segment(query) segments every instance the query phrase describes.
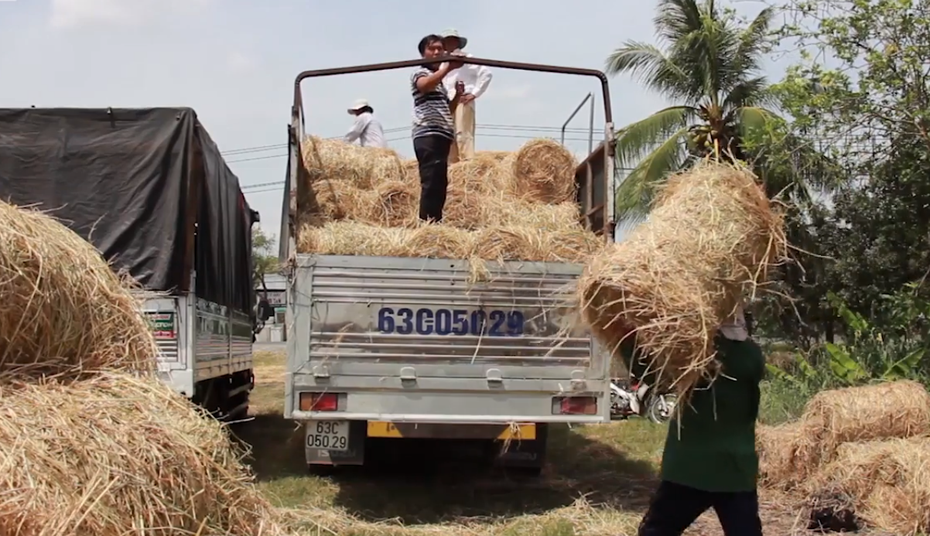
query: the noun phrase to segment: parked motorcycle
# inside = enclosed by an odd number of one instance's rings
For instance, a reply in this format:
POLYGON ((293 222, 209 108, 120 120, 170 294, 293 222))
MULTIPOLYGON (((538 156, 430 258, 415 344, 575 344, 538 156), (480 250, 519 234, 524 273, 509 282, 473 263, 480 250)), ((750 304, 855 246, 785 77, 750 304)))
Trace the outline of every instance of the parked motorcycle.
POLYGON ((677 395, 651 389, 649 385, 637 381, 633 383, 619 378, 611 379, 611 418, 618 420, 628 419, 631 414, 646 418, 655 423, 665 423, 672 417, 677 401, 677 395))

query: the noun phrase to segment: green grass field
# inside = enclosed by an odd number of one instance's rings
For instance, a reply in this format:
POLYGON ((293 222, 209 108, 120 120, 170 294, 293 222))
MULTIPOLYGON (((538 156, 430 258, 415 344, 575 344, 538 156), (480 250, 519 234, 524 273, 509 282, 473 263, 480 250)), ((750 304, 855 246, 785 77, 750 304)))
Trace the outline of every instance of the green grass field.
MULTIPOLYGON (((464 455, 455 455, 446 442, 399 449, 399 458, 388 464, 342 470, 330 477, 311 476, 304 463, 301 431, 283 417, 284 354, 258 353, 257 385, 252 397, 254 421, 234 425, 234 432, 252 448, 250 460, 261 489, 277 504, 289 510, 299 533, 311 535, 338 534, 361 536, 448 534, 527 536, 633 535, 656 481, 656 473, 666 429, 641 419, 572 428, 561 426, 550 429, 548 462, 541 479, 515 478, 464 455)), ((764 497, 763 513, 767 534, 793 534, 794 516, 783 497, 764 497)), ((721 534, 713 514, 706 514, 687 534, 721 534)), ((406 440, 388 440, 387 448, 405 446, 406 440)))

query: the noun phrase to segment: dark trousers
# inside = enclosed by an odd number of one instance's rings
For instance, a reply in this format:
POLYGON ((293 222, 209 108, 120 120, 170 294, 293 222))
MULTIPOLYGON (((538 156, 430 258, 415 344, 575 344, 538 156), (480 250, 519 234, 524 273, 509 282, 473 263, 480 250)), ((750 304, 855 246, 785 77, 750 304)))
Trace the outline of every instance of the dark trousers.
POLYGON ((704 491, 666 481, 661 482, 639 527, 638 536, 679 536, 708 508, 714 508, 725 536, 763 536, 760 517, 757 492, 712 492, 704 491))
POLYGON ((421 194, 419 208, 419 220, 441 222, 447 194, 449 153, 452 141, 451 139, 438 135, 429 135, 413 139, 415 155, 418 161, 421 189, 421 194))

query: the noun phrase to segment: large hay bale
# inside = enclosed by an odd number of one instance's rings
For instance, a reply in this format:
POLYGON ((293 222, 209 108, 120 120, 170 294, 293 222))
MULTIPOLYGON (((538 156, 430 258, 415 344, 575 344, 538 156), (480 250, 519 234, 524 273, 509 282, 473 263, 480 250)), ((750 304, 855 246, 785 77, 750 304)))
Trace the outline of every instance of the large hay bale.
POLYGON ((574 155, 558 142, 548 139, 536 139, 528 142, 511 156, 506 157, 500 161, 496 180, 505 186, 510 195, 531 201, 552 204, 556 204, 574 200, 576 191, 575 176, 577 165, 574 155))
POLYGON ((378 184, 374 191, 370 193, 372 201, 372 209, 367 220, 374 224, 393 227, 414 225, 417 220, 419 207, 419 190, 403 181, 389 181, 378 184))
POLYGON ((271 507, 251 485, 249 473, 239 462, 239 453, 233 450, 221 425, 198 414, 189 403, 157 380, 105 373, 89 380, 70 384, 20 385, 0 391, 0 488, 0 534, 27 536, 60 536, 78 534, 99 536, 201 534, 273 535, 278 529, 270 519, 271 507))
POLYGON ((370 189, 379 183, 396 180, 405 180, 406 170, 397 153, 391 149, 364 147, 352 144, 348 144, 341 140, 324 139, 312 136, 304 140, 302 147, 302 156, 308 179, 312 183, 322 180, 344 181, 363 189, 370 189))
POLYGON ((806 438, 800 422, 796 421, 775 426, 761 426, 756 429, 756 446, 759 459, 759 482, 761 486, 779 489, 787 491, 803 481, 811 471, 816 469, 811 458, 811 446, 815 447, 810 438, 806 438))
POLYGON ((588 265, 579 288, 584 318, 595 334, 613 351, 632 330, 642 351, 653 359, 651 366, 665 382, 672 384, 685 397, 700 378, 709 376, 714 354, 713 339, 720 324, 733 313, 739 301, 765 280, 767 268, 783 256, 785 241, 782 216, 772 210, 765 193, 747 169, 706 162, 689 171, 670 178, 647 220, 636 228, 626 241, 608 248, 588 265))
MULTIPOLYGON (((572 202, 550 205, 541 204, 503 198, 499 196, 488 195, 483 197, 483 204, 487 209, 488 216, 487 225, 505 226, 524 226, 533 227, 541 231, 551 232, 555 231, 582 230, 580 223, 580 211, 578 205, 572 202)), ((595 237, 594 233, 586 233, 591 237, 595 237)))
POLYGON ((456 186, 450 186, 447 191, 447 199, 443 211, 443 223, 458 228, 468 230, 477 230, 487 225, 488 215, 492 209, 488 203, 489 196, 482 194, 474 189, 470 190, 456 186))
POLYGON ((49 376, 76 378, 100 369, 150 370, 154 368, 155 347, 150 327, 141 313, 141 302, 131 294, 128 279, 117 276, 101 255, 91 244, 51 217, 30 209, 21 209, 0 201, 0 295, 4 299, 0 311, 0 379, 49 376))
POLYGON ((924 534, 930 531, 930 439, 922 437, 842 444, 838 449, 835 461, 825 467, 805 486, 811 497, 822 496, 846 497, 850 502, 849 506, 858 516, 877 528, 901 535, 924 534))
POLYGON ((473 158, 456 163, 449 166, 449 180, 450 188, 455 188, 471 193, 484 193, 501 191, 504 185, 499 181, 500 176, 496 171, 497 165, 504 158, 496 154, 487 154, 487 152, 477 152, 473 158))
POLYGON ((411 230, 402 228, 390 228, 352 221, 327 222, 322 227, 304 226, 299 234, 297 246, 299 253, 329 255, 384 256, 399 256, 406 251, 405 244, 411 230))
POLYGON ((905 438, 930 434, 930 394, 920 383, 906 380, 864 386, 825 391, 817 394, 806 405, 801 421, 802 432, 807 440, 817 443, 812 449, 815 458, 814 463, 825 463, 831 461, 839 446, 845 443, 868 441, 889 438, 905 438))
POLYGON ((312 216, 315 221, 323 222, 349 219, 366 221, 372 217, 377 199, 373 191, 357 187, 354 183, 343 180, 322 180, 312 183, 311 188, 316 204, 312 216))

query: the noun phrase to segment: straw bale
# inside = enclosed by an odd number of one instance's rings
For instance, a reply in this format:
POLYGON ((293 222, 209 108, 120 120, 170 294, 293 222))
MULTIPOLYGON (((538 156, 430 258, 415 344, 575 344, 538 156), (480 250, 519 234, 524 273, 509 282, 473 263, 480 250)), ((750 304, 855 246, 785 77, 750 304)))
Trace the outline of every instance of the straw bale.
POLYGON ((378 184, 374 191, 370 195, 372 199, 372 209, 368 221, 375 224, 390 226, 408 226, 416 223, 418 212, 419 190, 405 182, 396 180, 378 184))
POLYGON ((360 146, 346 143, 341 140, 332 140, 309 136, 302 144, 302 157, 309 181, 313 183, 321 180, 344 181, 363 189, 370 189, 380 183, 395 180, 405 180, 406 173, 404 165, 396 152, 391 149, 360 146))
POLYGON ((472 255, 474 238, 471 234, 456 228, 445 225, 423 224, 411 231, 405 242, 406 256, 415 257, 452 259, 469 259, 472 255))
POLYGON ((521 260, 530 261, 542 261, 548 259, 548 245, 543 235, 533 228, 513 226, 509 227, 497 227, 491 226, 478 231, 475 243, 475 255, 482 259, 496 261, 521 260))
POLYGON ((556 231, 581 229, 580 223, 580 212, 577 204, 571 202, 552 205, 533 203, 517 200, 505 199, 500 196, 485 196, 484 202, 489 214, 487 224, 501 226, 530 226, 542 231, 556 231))
POLYGON ((407 159, 402 161, 402 166, 404 173, 403 181, 409 184, 419 185, 420 181, 419 173, 418 160, 414 158, 412 159, 407 159))
POLYGON ((304 226, 298 236, 298 249, 300 253, 335 255, 376 256, 407 256, 405 245, 410 233, 410 229, 392 228, 351 221, 327 222, 322 227, 304 226))
POLYGON ((756 446, 759 459, 759 482, 762 486, 787 490, 791 489, 805 479, 811 471, 816 470, 812 460, 813 449, 817 447, 812 441, 804 436, 805 431, 800 422, 796 421, 774 426, 761 426, 756 429, 756 446))
POLYGON ((512 155, 501 160, 498 176, 504 183, 509 193, 514 196, 537 202, 556 204, 574 200, 576 192, 575 175, 577 164, 574 155, 558 142, 548 139, 535 139, 528 142, 512 155))
POLYGON ((153 370, 155 348, 150 327, 140 311, 140 301, 130 292, 133 287, 128 278, 118 276, 91 244, 51 217, 34 210, 19 208, 0 201, 0 294, 4 301, 0 314, 0 379, 59 375, 74 378, 99 369, 153 370))
POLYGON ((930 393, 919 383, 907 380, 864 386, 824 391, 814 396, 807 404, 801 422, 806 436, 813 438, 817 445, 815 451, 819 458, 813 463, 823 463, 831 461, 839 446, 845 443, 866 441, 889 438, 907 438, 930 433, 930 393))
POLYGON ((556 229, 544 234, 546 242, 545 246, 547 251, 546 260, 555 262, 584 263, 592 256, 602 251, 606 244, 602 238, 576 225, 575 228, 556 229))
MULTIPOLYGON (((450 187, 466 191, 479 193, 498 192, 502 191, 504 186, 500 181, 500 176, 496 171, 498 164, 504 158, 496 154, 486 154, 489 152, 477 152, 473 158, 458 162, 449 166, 449 181, 450 187)), ((510 153, 502 152, 505 156, 510 153)))
POLYGON ((499 162, 514 153, 510 151, 488 151, 476 151, 475 156, 477 158, 487 158, 495 160, 499 162))
POLYGON ((372 217, 376 199, 372 191, 359 188, 351 182, 342 180, 321 180, 311 184, 311 188, 316 202, 315 215, 322 221, 337 221, 345 219, 359 219, 366 220, 372 217))
POLYGON ((610 348, 614 349, 633 331, 645 354, 652 357, 651 367, 684 398, 702 377, 713 377, 713 339, 720 324, 732 314, 737 304, 766 280, 767 268, 784 256, 785 240, 782 216, 773 210, 764 192, 748 169, 705 162, 686 172, 672 177, 646 221, 638 226, 627 240, 607 248, 587 265, 579 290, 584 318, 595 334, 610 348))
POLYGON ((276 534, 280 530, 271 519, 272 509, 252 485, 250 476, 219 423, 203 417, 188 402, 155 379, 104 372, 92 379, 67 385, 53 382, 4 387, 0 395, 0 489, 0 533, 24 536, 61 536, 81 534, 98 536, 200 534, 234 534, 245 535, 276 534))
POLYGON ((485 226, 493 208, 488 205, 489 198, 475 190, 470 190, 455 186, 450 186, 447 191, 447 197, 443 212, 443 223, 455 227, 467 230, 475 230, 485 226))
POLYGON ((894 534, 917 534, 930 532, 930 437, 916 437, 849 443, 839 446, 835 461, 825 467, 805 486, 810 496, 840 496, 849 498, 851 508, 857 515, 871 525, 894 534))

